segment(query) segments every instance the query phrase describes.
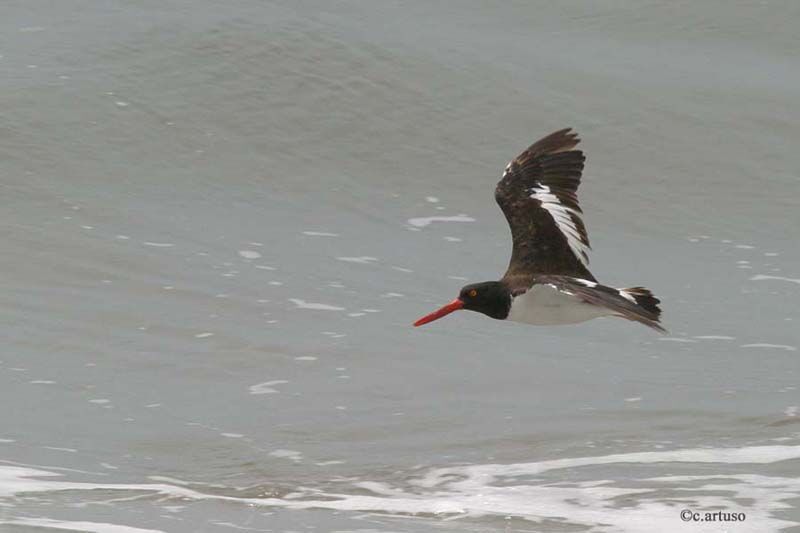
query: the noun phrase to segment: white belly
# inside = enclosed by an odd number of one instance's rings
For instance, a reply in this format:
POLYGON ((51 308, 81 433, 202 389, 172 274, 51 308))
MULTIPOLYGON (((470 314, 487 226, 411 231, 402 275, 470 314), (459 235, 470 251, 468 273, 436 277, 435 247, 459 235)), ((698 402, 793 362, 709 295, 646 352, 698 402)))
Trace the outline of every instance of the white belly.
POLYGON ((583 302, 573 294, 561 291, 551 285, 545 284, 537 285, 518 297, 513 297, 508 320, 522 323, 538 325, 554 325, 579 323, 603 316, 608 316, 612 314, 608 309, 583 302))

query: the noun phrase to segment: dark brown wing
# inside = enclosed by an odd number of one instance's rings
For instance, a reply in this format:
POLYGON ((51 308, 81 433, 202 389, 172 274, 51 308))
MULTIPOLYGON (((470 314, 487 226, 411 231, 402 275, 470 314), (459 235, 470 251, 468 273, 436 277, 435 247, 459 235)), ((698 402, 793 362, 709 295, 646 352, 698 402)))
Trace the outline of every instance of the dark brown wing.
POLYGON ((572 149, 580 142, 576 133, 567 128, 551 134, 535 143, 509 163, 495 191, 495 197, 510 226, 513 242, 512 256, 504 278, 510 285, 518 287, 530 286, 535 274, 559 274, 594 280, 587 267, 589 243, 577 198, 577 193, 585 158, 581 151, 572 149))
POLYGON ((621 289, 605 286, 592 281, 565 276, 551 275, 543 275, 535 277, 534 284, 548 284, 559 290, 576 296, 587 303, 606 308, 621 317, 641 323, 663 333, 667 331, 659 324, 661 312, 659 305, 660 301, 647 289, 640 287, 621 289))

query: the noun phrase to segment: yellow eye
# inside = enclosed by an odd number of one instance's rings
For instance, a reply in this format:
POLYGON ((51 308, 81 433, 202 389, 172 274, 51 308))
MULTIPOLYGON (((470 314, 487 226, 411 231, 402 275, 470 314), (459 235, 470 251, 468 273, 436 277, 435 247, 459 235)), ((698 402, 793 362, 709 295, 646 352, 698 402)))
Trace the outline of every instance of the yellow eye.
POLYGON ((477 296, 477 290, 473 289, 468 292, 469 296, 474 298, 475 297, 477 296))

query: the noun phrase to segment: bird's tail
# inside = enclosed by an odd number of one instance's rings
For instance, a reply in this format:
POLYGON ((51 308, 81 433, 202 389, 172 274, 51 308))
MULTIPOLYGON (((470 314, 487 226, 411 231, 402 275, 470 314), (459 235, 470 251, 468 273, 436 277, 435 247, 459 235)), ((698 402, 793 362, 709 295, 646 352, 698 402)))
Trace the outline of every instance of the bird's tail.
POLYGON ((635 308, 629 309, 626 318, 633 319, 661 332, 666 334, 666 330, 659 324, 660 320, 661 310, 659 306, 660 300, 653 295, 649 290, 643 287, 626 288, 618 289, 620 295, 635 302, 635 308), (635 316, 628 316, 631 314, 635 316))

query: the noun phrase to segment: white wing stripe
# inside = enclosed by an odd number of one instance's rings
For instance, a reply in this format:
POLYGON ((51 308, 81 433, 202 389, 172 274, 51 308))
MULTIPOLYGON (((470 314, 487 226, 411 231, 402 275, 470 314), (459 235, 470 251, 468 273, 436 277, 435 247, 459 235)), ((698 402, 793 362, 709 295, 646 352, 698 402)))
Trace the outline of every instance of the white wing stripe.
POLYGON ((581 237, 573 219, 573 217, 577 219, 581 216, 573 209, 562 204, 557 196, 551 192, 549 187, 540 183, 539 185, 531 189, 531 197, 541 202, 542 207, 549 213, 555 222, 558 228, 567 239, 569 245, 576 257, 586 266, 588 266, 588 246, 581 237))
POLYGON ((622 289, 618 289, 618 293, 623 297, 632 303, 637 304, 637 302, 634 296, 628 293, 626 290, 622 289))

